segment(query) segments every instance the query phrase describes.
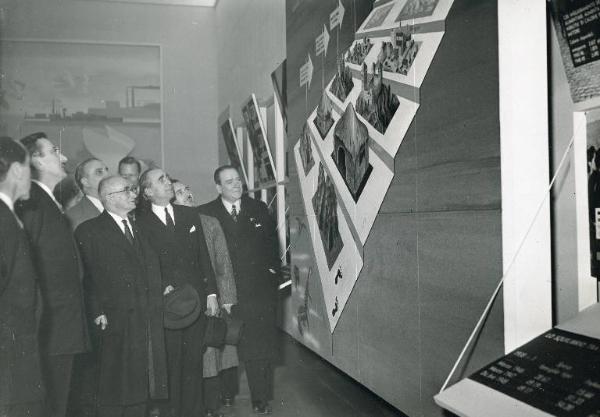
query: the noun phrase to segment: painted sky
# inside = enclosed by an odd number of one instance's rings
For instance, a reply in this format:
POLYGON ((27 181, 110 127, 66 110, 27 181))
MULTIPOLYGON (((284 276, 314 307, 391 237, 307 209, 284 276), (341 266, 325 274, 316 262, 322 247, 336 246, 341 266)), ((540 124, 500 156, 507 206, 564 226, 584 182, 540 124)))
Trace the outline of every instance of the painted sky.
MULTIPOLYGON (((160 86, 160 65, 159 48, 155 46, 135 46, 69 43, 0 41, 2 82, 0 91, 4 97, 2 111, 11 114, 51 113, 52 100, 56 99, 60 108, 66 108, 68 115, 79 111, 86 112, 89 107, 103 107, 106 100, 118 101, 124 107, 126 86, 160 86)), ((160 91, 137 90, 136 101, 140 104, 151 102, 160 102, 160 91)))

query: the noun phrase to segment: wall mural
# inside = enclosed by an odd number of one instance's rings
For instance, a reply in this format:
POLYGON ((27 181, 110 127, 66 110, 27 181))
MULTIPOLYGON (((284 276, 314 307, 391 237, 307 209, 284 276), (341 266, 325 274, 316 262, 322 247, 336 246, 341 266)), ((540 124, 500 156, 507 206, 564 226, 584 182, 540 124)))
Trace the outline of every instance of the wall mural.
MULTIPOLYGON (((337 42, 343 25, 351 25, 344 18, 347 7, 356 7, 355 3, 338 1, 337 7, 330 9, 328 26, 315 32, 315 48, 308 51, 295 51, 306 59, 300 67, 294 88, 304 89, 307 108, 315 64, 321 55, 324 76, 328 41, 336 36, 335 72, 329 82, 321 81, 320 101, 312 111, 308 109, 299 139, 294 147, 299 182, 318 273, 321 283, 330 331, 335 329, 363 265, 363 248, 394 175, 394 158, 419 107, 419 90, 444 34, 444 21, 454 0, 379 0, 354 34, 355 39, 347 49, 340 50, 337 42)), ((306 312, 312 299, 307 293, 308 283, 303 289, 298 276, 297 295, 300 300, 297 319, 300 332, 304 337, 308 328, 306 312)), ((302 264, 301 269, 316 278, 312 270, 302 264)))
MULTIPOLYGON (((0 135, 7 135, 18 139, 33 132, 44 131, 52 141, 60 145, 62 153, 68 158, 66 169, 72 173, 78 163, 92 156, 102 159, 112 172, 116 172, 118 161, 126 155, 131 155, 141 160, 146 167, 162 163, 161 102, 160 48, 156 46, 32 40, 4 40, 0 41, 0 135)), ((65 206, 75 203, 79 196, 72 176, 68 176, 61 185, 58 197, 65 206)))

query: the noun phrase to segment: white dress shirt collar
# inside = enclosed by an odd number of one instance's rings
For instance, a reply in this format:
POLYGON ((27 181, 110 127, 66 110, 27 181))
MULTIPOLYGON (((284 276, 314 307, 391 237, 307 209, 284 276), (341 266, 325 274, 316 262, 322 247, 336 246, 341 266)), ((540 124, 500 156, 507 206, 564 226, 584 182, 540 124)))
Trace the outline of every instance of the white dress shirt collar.
POLYGON ((154 214, 160 219, 162 223, 166 225, 167 224, 166 219, 165 208, 167 209, 173 221, 173 224, 175 224, 175 218, 173 208, 173 207, 170 203, 166 206, 161 206, 153 204, 152 203, 151 208, 154 214))
POLYGON ((86 195, 85 194, 85 198, 86 198, 100 211, 98 212, 103 212, 104 210, 104 208, 101 202, 98 198, 92 196, 86 195))
POLYGON ((2 192, 0 192, 0 200, 4 202, 9 208, 14 214, 14 203, 10 197, 4 193, 2 192))
POLYGON ((128 218, 123 218, 120 216, 107 210, 106 210, 108 214, 112 217, 119 227, 122 232, 125 233, 125 225, 123 224, 123 220, 127 220, 128 226, 129 224, 130 232, 133 234, 132 226, 128 218))
POLYGON ((238 214, 240 213, 241 205, 241 199, 240 199, 233 203, 229 202, 222 198, 221 200, 226 209, 229 214, 231 214, 232 210, 232 207, 235 205, 237 213, 238 214))
POLYGON ((62 211, 63 207, 62 206, 56 199, 52 191, 47 185, 37 180, 33 179, 32 178, 32 182, 36 183, 41 188, 48 194, 55 203, 60 210, 62 211))
POLYGON ((18 224, 19 224, 20 228, 23 229, 23 224, 22 222, 16 214, 14 210, 14 203, 10 197, 4 193, 0 192, 0 200, 4 202, 9 208, 18 224))

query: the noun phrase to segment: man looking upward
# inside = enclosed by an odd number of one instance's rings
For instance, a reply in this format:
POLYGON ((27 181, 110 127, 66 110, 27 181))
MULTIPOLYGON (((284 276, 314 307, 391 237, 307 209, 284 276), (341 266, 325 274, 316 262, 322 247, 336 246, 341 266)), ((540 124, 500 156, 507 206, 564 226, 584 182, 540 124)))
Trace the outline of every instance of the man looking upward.
POLYGON ((89 158, 78 165, 75 170, 75 180, 84 195, 82 199, 65 213, 70 220, 73 231, 84 221, 97 216, 104 210, 98 194, 98 186, 100 181, 109 175, 107 166, 100 160, 96 158, 89 158))
POLYGON ((165 399, 168 395, 163 325, 163 296, 161 286, 160 268, 157 256, 128 214, 135 208, 136 194, 127 180, 116 175, 102 180, 99 185, 99 195, 105 209, 100 215, 81 224, 75 232, 79 243, 85 268, 86 280, 89 284, 90 311, 101 341, 101 348, 98 353, 99 376, 97 383, 98 417, 146 417, 150 400, 165 399))
POLYGON ((130 156, 127 156, 120 160, 118 167, 118 172, 120 176, 126 179, 135 187, 137 187, 139 182, 139 178, 141 173, 141 166, 140 162, 136 159, 130 156))
MULTIPOLYGON (((194 208, 170 204, 174 196, 173 184, 167 174, 162 169, 152 169, 143 173, 140 179, 140 194, 149 204, 141 205, 136 215, 140 230, 146 234, 154 250, 159 256, 162 278, 162 284, 165 294, 185 284, 191 285, 197 292, 202 303, 201 311, 208 310, 209 315, 216 315, 218 311, 217 288, 199 214, 194 208)), ((205 324, 204 314, 198 319, 190 326, 180 330, 165 330, 166 338, 170 388, 169 403, 165 412, 177 416, 204 416, 203 389, 203 340, 205 324)))
POLYGON ((53 143, 41 131, 23 138, 21 142, 29 152, 32 177, 30 199, 17 205, 16 210, 23 223, 31 244, 34 262, 39 279, 43 305, 40 326, 40 352, 42 360, 43 371, 48 392, 48 416, 65 417, 71 381, 74 356, 90 349, 84 314, 79 257, 69 221, 53 194, 54 187, 67 176, 63 166, 67 159, 53 143))

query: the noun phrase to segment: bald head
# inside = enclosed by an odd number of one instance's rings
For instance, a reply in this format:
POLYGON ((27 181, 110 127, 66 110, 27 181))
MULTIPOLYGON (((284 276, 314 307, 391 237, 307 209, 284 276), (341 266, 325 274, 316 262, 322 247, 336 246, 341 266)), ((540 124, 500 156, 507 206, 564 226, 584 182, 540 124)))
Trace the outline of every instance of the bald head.
POLYGON ((98 187, 99 189, 99 197, 106 210, 114 213, 122 217, 125 217, 127 213, 135 208, 137 194, 133 191, 131 183, 121 176, 111 176, 101 180, 98 187))

